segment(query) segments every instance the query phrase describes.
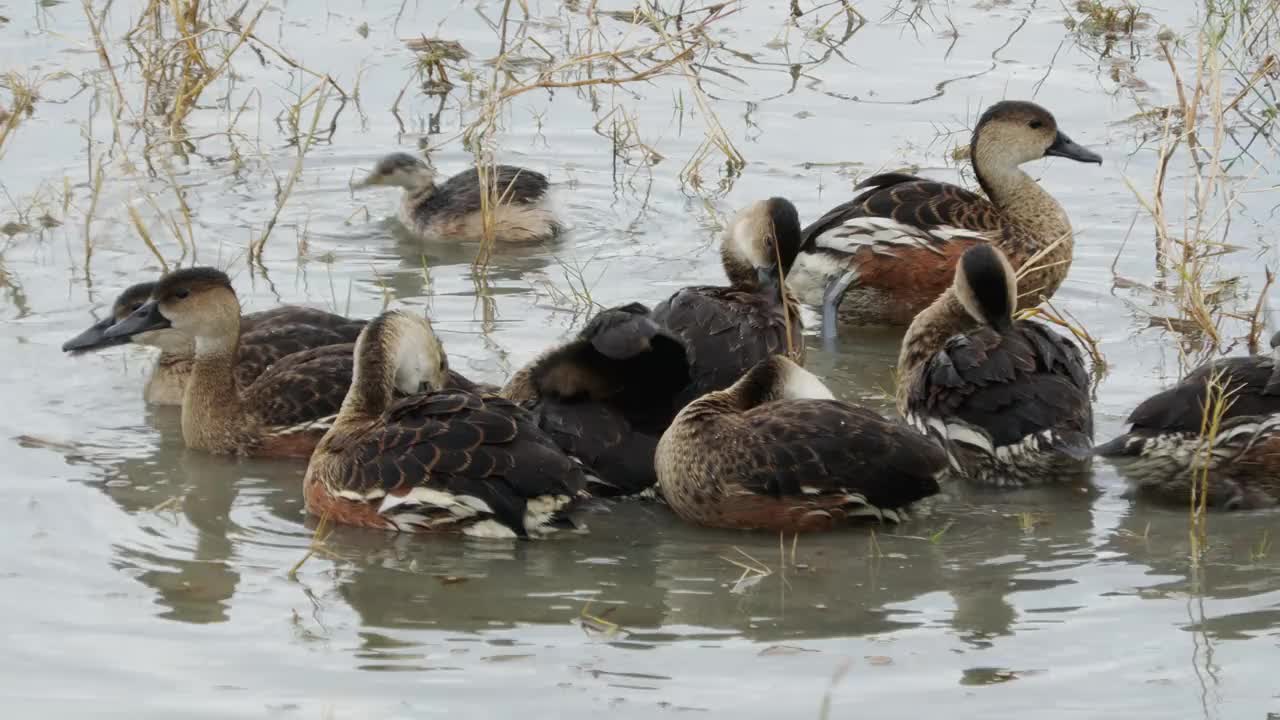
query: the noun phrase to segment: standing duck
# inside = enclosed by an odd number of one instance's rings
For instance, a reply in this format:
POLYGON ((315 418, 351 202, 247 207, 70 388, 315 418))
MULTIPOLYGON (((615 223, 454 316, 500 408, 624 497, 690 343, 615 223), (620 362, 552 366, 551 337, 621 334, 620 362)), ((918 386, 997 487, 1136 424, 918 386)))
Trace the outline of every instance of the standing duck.
POLYGON ((634 303, 598 313, 574 340, 547 352, 516 373, 501 394, 522 404, 531 411, 539 427, 587 469, 588 490, 594 497, 618 497, 635 495, 651 489, 657 482, 653 458, 658 440, 678 410, 677 400, 690 381, 684 345, 651 319, 648 307, 634 303))
POLYGON ((533 170, 505 165, 494 166, 483 182, 478 169, 471 168, 437 185, 435 169, 420 159, 403 151, 384 156, 367 177, 355 186, 397 186, 404 190, 398 213, 399 221, 417 238, 427 242, 450 241, 481 241, 485 236, 485 181, 491 185, 496 204, 492 209, 492 232, 497 244, 539 243, 554 240, 563 228, 546 204, 549 184, 545 176, 533 170))
POLYGON ((1086 472, 1090 468, 1093 425, 1087 373, 1079 347, 1041 322, 1013 319, 1017 293, 1013 269, 1003 253, 991 245, 977 245, 963 252, 951 287, 915 318, 904 336, 898 364, 897 402, 899 411, 913 426, 941 441, 957 474, 976 483, 999 486, 1032 485, 1086 472))
POLYGON ((659 442, 655 461, 662 495, 679 516, 694 523, 715 527, 797 532, 833 529, 856 517, 871 517, 898 522, 905 507, 939 491, 938 481, 947 471, 947 457, 940 447, 901 422, 886 419, 867 409, 837 400, 817 378, 784 356, 775 355, 760 362, 728 389, 709 393, 684 407, 659 442))
MULTIPOLYGON (((235 378, 238 386, 248 385, 270 365, 284 356, 307 349, 333 344, 353 342, 364 322, 312 308, 288 305, 241 316, 241 344, 236 355, 235 378)), ((193 338, 173 328, 151 330, 128 337, 105 337, 108 329, 134 312, 147 302, 156 286, 156 282, 144 282, 128 287, 115 301, 110 314, 62 345, 63 352, 79 354, 130 342, 159 349, 160 353, 145 386, 144 398, 147 403, 180 406, 194 362, 195 347, 193 338)))
POLYGON ((970 149, 975 175, 987 198, 951 184, 899 173, 872 176, 857 186, 864 191, 852 200, 833 209, 803 230, 804 245, 788 281, 803 303, 822 309, 824 339, 833 342, 838 322, 845 325, 906 325, 948 287, 956 262, 967 248, 986 241, 999 247, 1018 268, 1035 256, 1035 269, 1023 278, 1020 306, 1031 307, 1053 295, 1069 271, 1073 252, 1072 228, 1063 207, 1018 166, 1046 156, 1059 156, 1082 162, 1101 163, 1101 156, 1075 143, 1059 129, 1053 115, 1035 103, 1004 100, 985 110, 974 129, 970 149))
POLYGON ((1097 448, 1096 453, 1113 461, 1138 492, 1169 502, 1186 504, 1201 472, 1208 470, 1207 505, 1223 509, 1254 509, 1280 505, 1280 331, 1271 337, 1272 356, 1228 357, 1204 364, 1172 387, 1144 400, 1127 418, 1131 430, 1097 448), (1227 404, 1211 444, 1206 436, 1206 400, 1222 396, 1227 404))
POLYGON ((574 525, 568 514, 585 495, 583 471, 539 430, 526 412, 506 399, 443 388, 449 377, 443 347, 425 318, 394 310, 371 320, 355 344, 353 379, 339 413, 310 460, 303 485, 307 512, 343 524, 411 532, 454 532, 483 537, 538 537, 574 525), (428 391, 393 402, 393 390, 414 394, 423 385, 428 391))
POLYGON ((680 406, 708 392, 729 387, 746 371, 773 354, 786 354, 802 364, 804 355, 803 331, 796 300, 785 289, 784 281, 800 246, 800 224, 795 206, 784 198, 776 197, 754 203, 737 214, 724 231, 721 244, 721 261, 730 286, 705 286, 684 288, 654 308, 652 319, 682 342, 687 352, 691 381, 681 399, 680 406))
POLYGON ((194 339, 194 358, 182 401, 182 430, 186 446, 215 453, 257 456, 308 457, 328 426, 326 420, 336 413, 349 386, 352 368, 351 343, 314 347, 279 359, 247 386, 236 386, 236 358, 241 342, 241 318, 238 300, 227 275, 213 268, 202 267, 177 270, 160 278, 146 303, 104 332, 106 339, 127 338, 144 332, 173 328, 194 339))

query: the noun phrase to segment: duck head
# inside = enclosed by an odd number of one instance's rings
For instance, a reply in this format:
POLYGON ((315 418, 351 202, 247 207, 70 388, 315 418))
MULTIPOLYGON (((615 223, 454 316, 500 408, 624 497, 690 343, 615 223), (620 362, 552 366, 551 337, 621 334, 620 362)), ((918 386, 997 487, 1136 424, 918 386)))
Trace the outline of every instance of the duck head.
POLYGON ((171 330, 163 330, 144 333, 131 337, 106 337, 106 331, 115 324, 127 317, 147 302, 156 284, 155 282, 143 282, 129 287, 117 297, 108 316, 88 328, 62 345, 62 351, 76 354, 132 342, 159 348, 167 352, 190 352, 190 340, 171 330))
POLYGON ((383 157, 363 180, 357 182, 353 187, 360 188, 374 186, 393 186, 411 190, 430 187, 434 185, 435 171, 421 159, 405 152, 396 152, 383 157))
POLYGON ((1013 319, 1012 315, 1017 303, 1017 290, 1014 270, 1002 252, 991 245, 983 244, 969 248, 962 256, 957 268, 953 289, 956 298, 973 319, 998 331, 1005 331, 1012 327, 1013 319))
POLYGON ((209 266, 178 270, 164 276, 156 283, 149 300, 105 332, 106 338, 129 338, 145 333, 171 329, 195 340, 196 355, 211 351, 232 349, 238 339, 240 323, 240 307, 228 275, 209 266))
POLYGON ((721 245, 722 264, 731 283, 736 286, 751 288, 777 287, 790 269, 801 246, 801 228, 797 210, 791 202, 780 196, 756 202, 739 212, 725 229, 721 245))
POLYGON ((428 318, 403 310, 387 311, 370 321, 362 330, 355 343, 352 383, 343 407, 344 411, 365 414, 379 414, 391 404, 394 389, 409 395, 425 391, 429 392, 443 389, 449 380, 447 355, 428 318))
POLYGON ((1034 103, 1022 101, 1002 101, 991 106, 982 114, 974 131, 971 144, 971 153, 975 167, 984 169, 1009 168, 1047 156, 1063 157, 1081 162, 1102 164, 1101 156, 1075 142, 1058 128, 1055 118, 1048 110, 1034 103))
POLYGON ((767 402, 783 400, 817 399, 835 399, 833 394, 818 377, 783 355, 774 355, 762 360, 741 376, 726 392, 740 410, 745 410, 767 402))

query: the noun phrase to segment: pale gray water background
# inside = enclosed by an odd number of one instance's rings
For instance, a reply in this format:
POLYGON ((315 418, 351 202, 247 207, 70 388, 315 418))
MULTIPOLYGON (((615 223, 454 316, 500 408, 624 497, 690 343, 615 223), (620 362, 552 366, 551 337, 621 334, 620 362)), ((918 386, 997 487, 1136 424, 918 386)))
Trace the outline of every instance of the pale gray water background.
MULTIPOLYGON (((52 80, 0 159, 0 222, 35 202, 63 225, 5 238, 0 250, 0 398, 0 713, 5 717, 261 717, 342 718, 658 716, 696 711, 735 717, 819 717, 828 690, 831 717, 1266 718, 1280 712, 1280 550, 1257 551, 1280 535, 1276 512, 1212 516, 1205 566, 1191 573, 1186 511, 1131 503, 1110 468, 1099 464, 1093 488, 953 496, 898 530, 856 530, 800 539, 795 566, 734 593, 743 551, 778 570, 778 537, 687 528, 658 507, 636 503, 591 515, 589 536, 512 544, 341 531, 290 580, 312 537, 301 510, 299 465, 220 459, 182 449, 177 410, 146 408, 140 396, 148 358, 132 348, 72 359, 58 350, 128 285, 160 269, 132 227, 124 203, 133 202, 170 262, 182 254, 143 193, 167 211, 177 207, 165 184, 108 159, 87 268, 83 241, 91 170, 111 142, 110 94, 79 3, 0 2, 0 68, 35 78, 65 70, 99 85, 85 89, 73 76, 52 80), (583 613, 616 622, 617 631, 596 631, 583 613)), ((390 149, 411 149, 439 103, 410 87, 402 106, 406 135, 389 111, 413 60, 398 39, 424 33, 462 40, 485 80, 502 3, 379 3, 277 3, 261 17, 257 35, 350 89, 359 75, 360 107, 346 106, 330 141, 315 144, 256 270, 243 257, 275 205, 269 168, 286 177, 295 154, 274 119, 312 79, 241 50, 234 84, 218 79, 189 123, 192 136, 225 130, 229 111, 212 105, 230 91, 232 112, 246 102, 238 168, 224 136, 195 140, 186 159, 156 151, 187 191, 200 261, 229 267, 247 309, 297 301, 368 317, 391 305, 428 308, 456 366, 478 380, 496 381, 582 320, 543 283, 565 284, 560 262, 583 267, 596 302, 657 301, 682 284, 718 282, 715 218, 766 194, 791 197, 807 220, 848 197, 858 175, 915 163, 931 177, 960 178, 948 154, 987 103, 1033 96, 1056 114, 1062 129, 1107 158, 1101 169, 1057 159, 1029 166, 1066 207, 1078 231, 1075 265, 1055 301, 1098 336, 1111 369, 1097 391, 1098 438, 1114 434, 1129 407, 1179 373, 1174 337, 1144 328, 1147 294, 1113 287, 1113 273, 1147 284, 1155 276, 1150 224, 1122 177, 1149 194, 1155 154, 1125 119, 1172 96, 1168 70, 1149 43, 1161 22, 1183 34, 1197 24, 1191 2, 1146 8, 1157 20, 1105 57, 1064 28, 1061 4, 1024 0, 924 5, 913 27, 900 21, 916 4, 861 3, 868 22, 834 52, 787 24, 787 3, 750 1, 710 32, 723 45, 708 62, 735 75, 706 73, 715 111, 749 163, 725 195, 716 194, 718 159, 707 163, 702 194, 683 186, 678 174, 705 135, 686 82, 678 77, 599 92, 601 111, 571 90, 527 93, 505 115, 499 158, 549 173, 573 233, 557 248, 497 255, 482 302, 468 264, 475 248, 419 248, 393 233, 394 192, 351 195, 347 181, 390 149), (643 140, 665 157, 650 169, 613 161, 611 142, 590 129, 612 101, 635 116, 643 140)), ((813 347, 810 364, 844 396, 875 403, 892 381, 896 334, 847 335, 834 358, 813 347)), ((1242 249, 1224 264, 1256 293, 1263 264, 1275 262, 1273 152, 1261 147, 1255 186, 1231 232, 1242 249)), ((580 5, 531 0, 535 36, 556 53, 587 24, 580 5)), ((116 1, 105 29, 123 87, 136 108, 142 90, 120 39, 146 4, 116 1)), ((470 119, 460 86, 439 115, 441 144, 470 119)), ((454 139, 433 157, 445 173, 464 169, 470 157, 454 139)), ((127 123, 120 128, 134 164, 148 139, 127 123)), ((1181 209, 1182 160, 1169 183, 1181 209)), ((606 34, 618 38, 628 25, 605 19, 606 34)), ((840 17, 828 27, 829 44, 844 34, 840 17)))

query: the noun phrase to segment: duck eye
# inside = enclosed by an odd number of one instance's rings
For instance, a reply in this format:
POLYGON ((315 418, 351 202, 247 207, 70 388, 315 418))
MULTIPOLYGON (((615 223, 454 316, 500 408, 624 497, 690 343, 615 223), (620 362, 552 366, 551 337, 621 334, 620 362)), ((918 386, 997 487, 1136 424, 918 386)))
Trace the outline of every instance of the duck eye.
POLYGON ((1029 122, 1029 127, 1033 129, 1040 129, 1044 127, 1043 121, 1039 120, 1033 120, 1029 122))
POLYGON ((191 291, 185 288, 181 288, 176 290, 174 294, 178 299, 184 299, 188 297, 191 291))

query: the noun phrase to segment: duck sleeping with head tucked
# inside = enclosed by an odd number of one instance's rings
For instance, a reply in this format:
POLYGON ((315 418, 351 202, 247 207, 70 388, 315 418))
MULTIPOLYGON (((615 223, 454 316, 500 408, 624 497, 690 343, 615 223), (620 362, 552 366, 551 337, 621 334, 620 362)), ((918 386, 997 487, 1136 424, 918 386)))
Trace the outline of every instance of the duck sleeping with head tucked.
POLYGON ((544 175, 529 169, 499 164, 489 169, 482 179, 480 169, 472 168, 437 184, 435 170, 423 160, 404 152, 396 152, 383 157, 369 174, 355 187, 390 186, 404 188, 397 218, 416 237, 427 242, 448 241, 480 241, 484 239, 486 190, 495 203, 491 210, 493 236, 497 244, 539 243, 554 240, 561 232, 562 226, 547 205, 548 181, 544 175))
MULTIPOLYGON (((312 308, 287 305, 241 316, 241 340, 235 361, 235 378, 238 385, 247 386, 271 364, 288 355, 308 349, 338 343, 353 342, 365 322, 312 308)), ((64 344, 62 350, 76 355, 128 343, 157 348, 161 352, 145 386, 144 397, 148 403, 164 405, 181 405, 187 381, 194 365, 195 343, 193 338, 171 327, 145 331, 129 336, 106 337, 107 330, 136 311, 149 300, 157 283, 145 282, 130 286, 117 297, 109 315, 64 344)))
POLYGON ((683 408, 659 442, 656 455, 657 475, 664 500, 684 519, 705 526, 797 532, 834 529, 859 516, 899 522, 908 505, 936 493, 947 470, 947 455, 932 441, 899 421, 885 419, 873 411, 835 399, 820 380, 784 356, 776 355, 761 361, 728 389, 708 393, 683 408))
POLYGON ((1014 271, 1002 253, 991 245, 977 245, 965 251, 956 267, 954 284, 916 318, 905 333, 899 357, 897 395, 898 410, 913 426, 942 443, 957 476, 981 484, 1003 486, 1039 484, 1082 475, 1090 468, 1093 426, 1087 369, 1076 344, 1039 321, 1012 319, 1018 293, 1014 271))
POLYGON ((803 329, 796 302, 784 284, 800 245, 800 224, 795 206, 784 198, 776 197, 756 202, 739 212, 725 228, 721 243, 721 261, 730 286, 688 286, 653 308, 652 320, 685 345, 691 380, 677 407, 711 391, 727 388, 757 363, 775 354, 785 354, 803 364, 804 352, 803 329))
POLYGON ((641 494, 655 486, 654 452, 659 438, 680 408, 679 399, 689 384, 688 362, 683 343, 654 321, 648 308, 638 302, 598 312, 574 339, 546 352, 513 375, 501 394, 529 409, 541 429, 587 469, 588 491, 595 497, 620 497, 641 494))
POLYGON ((982 242, 997 246, 1017 268, 1036 255, 1035 269, 1023 279, 1020 307, 1031 307, 1052 296, 1069 271, 1073 252, 1072 227, 1062 206, 1018 166, 1046 156, 1059 156, 1080 162, 1101 163, 1101 156, 1077 144, 1059 129, 1053 115, 1035 103, 1003 100, 984 111, 973 131, 970 149, 975 174, 986 198, 954 185, 903 174, 874 175, 857 186, 864 191, 852 200, 835 208, 804 229, 804 243, 788 281, 802 302, 822 309, 824 337, 832 341, 838 325, 906 325, 949 286, 957 260, 966 249, 982 242))
POLYGON ((576 527, 569 514, 585 496, 583 470, 538 429, 530 415, 507 399, 445 388, 449 377, 444 350, 426 318, 396 310, 371 320, 354 346, 354 378, 336 419, 318 446, 308 466, 304 493, 308 512, 344 524, 411 532, 456 532, 479 537, 531 537, 576 527), (396 401, 392 392, 417 393, 420 386, 428 390, 396 401))
POLYGON ((1207 505, 1219 509, 1255 509, 1280 505, 1280 331, 1270 339, 1271 355, 1224 358, 1200 366, 1175 385, 1144 400, 1128 417, 1129 431, 1095 449, 1098 455, 1110 459, 1139 494, 1182 506, 1189 502, 1192 486, 1207 469, 1207 505), (1210 418, 1218 411, 1212 406, 1215 397, 1225 404, 1212 442, 1205 434, 1210 418))

